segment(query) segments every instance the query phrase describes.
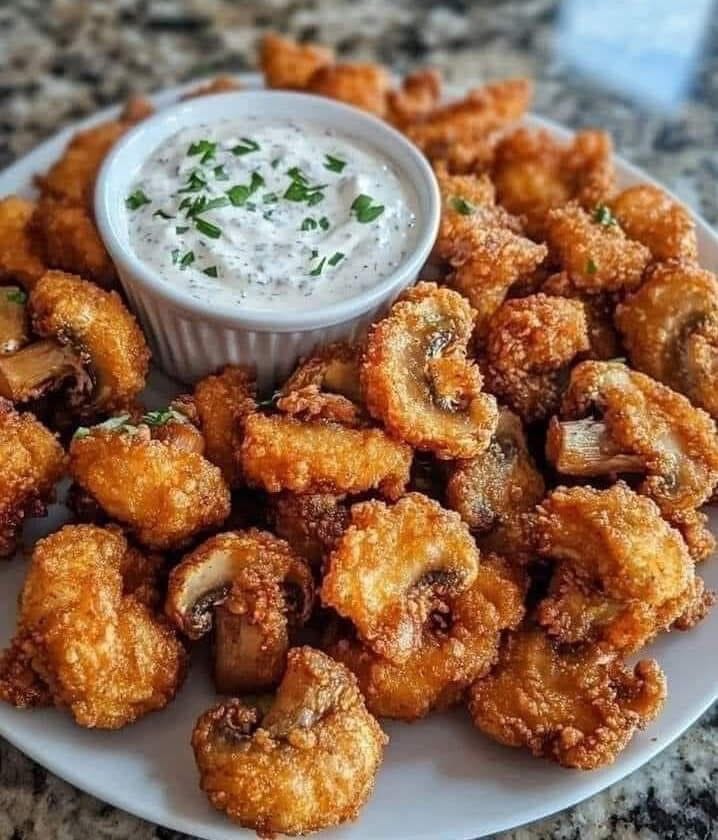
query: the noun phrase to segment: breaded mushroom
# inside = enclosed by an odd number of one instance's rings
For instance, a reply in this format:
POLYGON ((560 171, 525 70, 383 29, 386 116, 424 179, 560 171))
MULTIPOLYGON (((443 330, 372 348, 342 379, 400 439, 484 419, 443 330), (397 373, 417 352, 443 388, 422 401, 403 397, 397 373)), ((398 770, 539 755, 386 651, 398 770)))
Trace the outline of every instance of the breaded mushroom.
POLYGON ((200 775, 200 785, 215 808, 225 812, 234 821, 265 836, 303 834, 355 819, 372 791, 387 738, 366 708, 353 676, 343 665, 306 646, 289 651, 286 674, 267 713, 234 699, 206 711, 197 722, 191 740, 200 775))
POLYGON ((20 707, 44 701, 69 710, 79 725, 91 728, 118 729, 155 710, 161 709, 173 699, 185 674, 186 654, 169 625, 151 606, 156 583, 153 577, 157 566, 128 545, 118 529, 77 525, 65 527, 36 544, 20 600, 20 614, 15 640, 0 662, 0 697, 20 707))
POLYGON ((63 476, 66 464, 65 453, 53 434, 29 413, 21 414, 15 411, 10 403, 0 397, 0 558, 10 556, 16 548, 18 532, 25 517, 45 515, 46 503, 52 498, 55 483, 63 476))
POLYGON ((271 88, 304 89, 316 71, 334 62, 334 52, 329 48, 314 44, 302 44, 274 33, 269 33, 262 39, 260 62, 266 85, 271 88))
POLYGON ((344 62, 335 64, 327 64, 318 68, 309 78, 305 88, 307 92, 335 99, 366 111, 382 118, 387 115, 387 98, 391 84, 389 73, 381 65, 370 63, 353 63, 344 62))
POLYGON ((18 283, 29 291, 47 270, 40 249, 32 234, 31 227, 31 220, 35 211, 35 203, 27 199, 12 195, 0 199, 0 283, 18 283))
POLYGON ((270 496, 267 503, 267 515, 272 530, 289 543, 295 551, 305 558, 313 569, 321 570, 329 553, 349 523, 349 511, 343 497, 327 494, 297 494, 286 492, 270 496))
POLYGON ((505 301, 489 321, 486 345, 486 363, 484 369, 486 388, 528 423, 544 419, 557 410, 563 391, 566 386, 571 365, 590 348, 587 320, 581 301, 538 294, 505 301))
POLYGON ((493 739, 508 746, 528 748, 534 755, 548 758, 566 767, 588 770, 611 764, 627 745, 637 730, 642 729, 660 713, 666 694, 666 678, 655 660, 642 660, 630 671, 618 657, 591 647, 563 648, 554 643, 540 629, 529 627, 506 637, 496 668, 489 676, 476 682, 470 692, 469 709, 476 727, 493 739))
POLYGON ((160 550, 182 547, 193 537, 207 529, 221 525, 230 513, 230 494, 220 470, 197 452, 175 444, 173 440, 152 439, 150 426, 143 423, 134 426, 125 415, 76 434, 70 446, 70 472, 73 478, 100 506, 111 518, 127 526, 143 545, 160 550))
POLYGON ((482 557, 475 583, 457 595, 438 599, 430 618, 423 627, 420 646, 403 663, 395 663, 372 651, 370 647, 353 638, 331 639, 328 648, 330 655, 347 665, 356 676, 370 712, 377 716, 412 721, 423 717, 432 711, 447 708, 460 701, 469 685, 487 673, 496 660, 502 632, 516 628, 524 614, 524 601, 527 579, 525 574, 498 556, 482 557))
POLYGON ((274 493, 287 490, 297 493, 359 494, 375 488, 388 498, 396 498, 401 495, 409 479, 412 451, 406 444, 392 438, 379 428, 350 428, 335 422, 303 421, 291 416, 255 413, 246 418, 241 449, 241 462, 244 475, 248 483, 274 493))

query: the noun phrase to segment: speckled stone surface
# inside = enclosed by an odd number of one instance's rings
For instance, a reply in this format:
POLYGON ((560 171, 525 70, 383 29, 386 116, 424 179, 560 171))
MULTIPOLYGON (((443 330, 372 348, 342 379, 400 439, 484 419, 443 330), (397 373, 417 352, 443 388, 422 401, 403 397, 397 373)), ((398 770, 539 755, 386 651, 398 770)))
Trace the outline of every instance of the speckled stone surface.
MULTIPOLYGON (((125 0, 91 3, 69 0, 0 2, 0 168, 67 123, 122 98, 132 90, 150 90, 218 70, 241 71, 253 67, 257 36, 268 27, 330 43, 348 57, 381 60, 402 71, 425 62, 440 67, 451 82, 464 83, 511 75, 531 74, 537 81, 535 111, 572 126, 599 124, 613 133, 618 151, 665 183, 713 223, 718 223, 718 17, 702 26, 694 73, 682 101, 670 111, 651 109, 582 77, 560 50, 567 9, 554 0, 497 0, 483 3, 458 0, 443 4, 407 0, 389 3, 382 0, 229 2, 222 0, 125 0)), ((707 840, 718 835, 718 707, 714 707, 698 724, 643 769, 586 802, 555 817, 501 836, 507 840, 654 838, 707 840)), ((49 774, 0 740, 0 840, 107 838, 180 838, 174 833, 143 822, 83 794, 49 774)), ((592 3, 603 24, 607 6, 617 7, 613 0, 592 3)), ((624 26, 623 7, 647 7, 645 0, 624 0, 618 27, 624 26)), ((684 10, 698 0, 674 6, 684 10)), ((587 9, 582 0, 572 4, 587 9)))

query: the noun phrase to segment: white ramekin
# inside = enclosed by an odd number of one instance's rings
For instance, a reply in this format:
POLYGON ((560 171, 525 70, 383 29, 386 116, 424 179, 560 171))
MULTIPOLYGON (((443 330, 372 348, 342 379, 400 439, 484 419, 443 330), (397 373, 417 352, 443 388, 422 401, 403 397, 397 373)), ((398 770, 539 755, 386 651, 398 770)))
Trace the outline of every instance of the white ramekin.
POLYGON ((228 363, 254 365, 260 387, 265 388, 288 375, 297 359, 321 344, 342 339, 351 341, 360 335, 417 276, 434 243, 439 226, 440 200, 436 179, 424 156, 399 133, 378 119, 356 109, 328 99, 297 93, 261 90, 226 93, 189 100, 167 108, 133 128, 112 148, 97 178, 95 197, 96 221, 130 303, 142 323, 157 362, 168 375, 190 383, 228 363), (269 121, 298 120, 329 127, 371 145, 397 167, 415 191, 418 211, 416 246, 397 270, 375 286, 347 300, 301 312, 274 312, 241 307, 217 307, 194 299, 184 289, 174 287, 135 255, 129 243, 125 201, 140 167, 159 144, 179 130, 189 126, 239 118, 245 115, 260 116, 269 121))

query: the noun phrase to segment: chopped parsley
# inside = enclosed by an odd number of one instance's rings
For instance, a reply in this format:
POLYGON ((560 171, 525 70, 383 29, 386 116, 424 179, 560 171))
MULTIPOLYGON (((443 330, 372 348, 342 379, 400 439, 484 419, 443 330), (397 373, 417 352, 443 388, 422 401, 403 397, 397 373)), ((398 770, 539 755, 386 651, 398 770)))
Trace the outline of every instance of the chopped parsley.
POLYGON ((180 225, 182 226, 177 225, 175 229, 176 233, 179 235, 186 233, 189 229, 189 226, 185 225, 180 225))
POLYGON ((203 268, 203 273, 208 276, 214 278, 218 278, 218 271, 217 266, 210 266, 204 269, 203 268))
POLYGON ((383 205, 374 205, 372 197, 365 194, 360 194, 351 205, 351 209, 355 212, 357 220, 361 223, 370 223, 383 213, 385 209, 383 205))
POLYGON ((586 264, 586 272, 591 275, 596 274, 598 268, 596 264, 593 259, 589 258, 586 264))
POLYGON ((171 253, 172 260, 173 264, 176 264, 179 260, 180 256, 180 252, 181 253, 179 249, 173 249, 171 253))
POLYGON ((213 172, 216 179, 224 181, 229 179, 229 175, 227 173, 223 164, 221 164, 214 167, 213 172))
POLYGON ((317 222, 311 217, 306 217, 303 221, 299 230, 304 231, 315 230, 317 226, 317 222))
POLYGON ((167 220, 175 218, 161 209, 160 208, 153 213, 153 217, 159 217, 167 220))
POLYGON ((178 193, 198 192, 207 186, 206 180, 202 174, 196 170, 193 170, 189 177, 185 186, 179 189, 178 193))
POLYGON ((191 250, 183 255, 179 261, 181 269, 183 269, 187 267, 193 263, 195 259, 195 253, 191 250))
POLYGON ((203 164, 207 163, 215 157, 217 147, 217 143, 206 139, 202 139, 191 144, 187 152, 188 156, 200 156, 200 163, 203 164))
POLYGON ((310 276, 319 276, 322 272, 326 259, 324 256, 313 270, 309 272, 310 276))
POLYGON ((125 203, 127 208, 131 210, 135 210, 147 204, 151 203, 151 201, 147 196, 142 189, 137 189, 127 197, 125 203))
POLYGON ((204 195, 191 199, 187 196, 180 204, 178 209, 187 209, 186 216, 192 218, 213 209, 221 208, 229 204, 229 199, 225 196, 220 196, 213 199, 209 199, 204 195))
POLYGON ((20 305, 24 305, 27 301, 27 294, 23 290, 19 289, 12 289, 6 293, 6 299, 8 302, 20 305))
POLYGON ((461 215, 469 216, 474 214, 476 209, 475 205, 474 205, 462 197, 458 196, 452 196, 449 202, 452 208, 461 215))
POLYGON ((328 260, 328 264, 333 267, 337 265, 345 256, 342 252, 335 252, 333 256, 328 260))
POLYGON ((323 200, 324 196, 322 190, 326 188, 326 184, 309 185, 307 178, 303 172, 297 167, 292 167, 287 173, 291 180, 291 183, 283 195, 285 199, 296 202, 306 202, 309 206, 313 206, 323 200))
POLYGON ((141 422, 150 426, 162 426, 172 421, 187 423, 187 417, 179 412, 172 408, 168 408, 161 410, 155 410, 146 412, 141 419, 141 422))
POLYGON ((619 223, 608 206, 604 205, 598 205, 595 209, 593 216, 595 222, 604 226, 613 226, 619 223))
POLYGON ((221 236, 221 228, 206 220, 198 216, 195 220, 195 224, 198 231, 211 238, 216 239, 221 236))
POLYGON ((319 220, 318 224, 322 230, 326 231, 330 228, 330 223, 327 217, 323 215, 319 220))
MULTIPOLYGON (((239 184, 234 186, 226 193, 230 201, 233 206, 243 206, 251 195, 257 191, 265 182, 263 177, 255 170, 252 174, 250 183, 246 185, 239 184)), ((257 209, 253 207, 249 208, 247 209, 257 209)))
POLYGON ((276 158, 272 160, 270 166, 274 169, 276 169, 281 161, 281 159, 280 158, 276 158))
POLYGON ((328 154, 325 154, 325 158, 324 167, 329 170, 334 172, 341 173, 346 165, 346 161, 328 154))
POLYGON ((259 150, 260 146, 259 144, 247 137, 240 138, 240 143, 233 147, 230 151, 236 156, 242 156, 259 150))

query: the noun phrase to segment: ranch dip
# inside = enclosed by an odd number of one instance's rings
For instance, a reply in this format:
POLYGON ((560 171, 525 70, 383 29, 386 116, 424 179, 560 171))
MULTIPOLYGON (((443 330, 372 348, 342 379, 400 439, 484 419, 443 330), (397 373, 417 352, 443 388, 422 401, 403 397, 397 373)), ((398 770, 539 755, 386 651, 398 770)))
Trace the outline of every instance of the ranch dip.
POLYGON ((186 289, 194 297, 205 302, 273 310, 305 310, 347 299, 379 283, 396 269, 414 247, 416 228, 414 192, 391 163, 371 147, 332 130, 301 122, 274 124, 258 119, 244 118, 184 129, 163 142, 144 163, 125 200, 130 244, 138 257, 157 271, 167 283, 186 289))

